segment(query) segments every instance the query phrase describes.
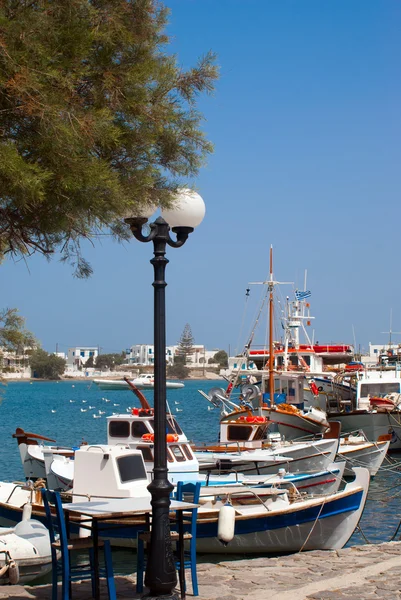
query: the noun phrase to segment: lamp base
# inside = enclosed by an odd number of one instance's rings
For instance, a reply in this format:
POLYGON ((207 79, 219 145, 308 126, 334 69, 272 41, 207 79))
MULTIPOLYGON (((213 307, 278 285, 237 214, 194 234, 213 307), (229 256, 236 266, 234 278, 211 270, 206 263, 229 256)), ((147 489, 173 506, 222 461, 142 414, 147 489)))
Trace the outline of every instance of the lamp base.
POLYGON ((143 599, 150 600, 178 600, 180 599, 180 595, 174 591, 170 594, 164 595, 154 595, 149 592, 149 593, 142 596, 143 599))

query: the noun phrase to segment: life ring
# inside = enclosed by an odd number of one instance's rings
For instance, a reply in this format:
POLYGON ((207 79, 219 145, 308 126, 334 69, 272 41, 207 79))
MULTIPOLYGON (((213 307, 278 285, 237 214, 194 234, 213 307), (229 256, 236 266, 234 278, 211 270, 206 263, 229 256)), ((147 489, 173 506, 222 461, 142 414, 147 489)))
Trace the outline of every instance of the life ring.
POLYGON ((141 439, 143 440, 141 441, 152 442, 154 441, 154 434, 150 433, 145 433, 147 434, 143 434, 141 439))
POLYGON ((166 437, 166 441, 169 442, 177 442, 179 439, 179 435, 177 434, 167 434, 166 437))

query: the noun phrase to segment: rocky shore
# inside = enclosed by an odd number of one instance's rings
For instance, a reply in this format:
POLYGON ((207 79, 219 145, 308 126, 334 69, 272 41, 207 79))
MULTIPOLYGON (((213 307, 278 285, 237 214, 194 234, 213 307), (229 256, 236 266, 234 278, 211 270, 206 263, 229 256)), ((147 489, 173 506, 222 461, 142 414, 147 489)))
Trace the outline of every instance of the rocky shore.
MULTIPOLYGON (((217 564, 202 562, 198 563, 199 593, 199 600, 267 600, 350 600, 376 600, 383 599, 401 600, 401 541, 375 545, 366 545, 351 547, 336 551, 315 551, 274 558, 257 558, 242 560, 223 561, 217 564)), ((26 600, 48 600, 51 596, 51 585, 37 587, 23 586, 0 587, 0 599, 7 598, 26 600)), ((123 577, 116 577, 117 597, 121 599, 126 598, 138 598, 142 596, 135 593, 135 575, 123 577)), ((91 599, 90 582, 73 584, 73 597, 77 600, 87 600, 91 599)), ((189 573, 187 573, 187 597, 193 596, 189 573)), ((106 600, 107 594, 103 582, 101 600, 106 600)))

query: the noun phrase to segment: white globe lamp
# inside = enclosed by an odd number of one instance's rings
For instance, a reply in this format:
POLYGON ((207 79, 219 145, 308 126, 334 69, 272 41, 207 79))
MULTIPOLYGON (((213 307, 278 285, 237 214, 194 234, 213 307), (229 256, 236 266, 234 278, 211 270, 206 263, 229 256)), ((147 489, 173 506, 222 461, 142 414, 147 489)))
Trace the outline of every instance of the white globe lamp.
POLYGON ((183 189, 179 191, 174 200, 171 208, 162 210, 161 213, 162 217, 169 225, 172 230, 178 227, 195 228, 201 223, 205 215, 205 204, 201 196, 195 191, 188 189, 183 189))

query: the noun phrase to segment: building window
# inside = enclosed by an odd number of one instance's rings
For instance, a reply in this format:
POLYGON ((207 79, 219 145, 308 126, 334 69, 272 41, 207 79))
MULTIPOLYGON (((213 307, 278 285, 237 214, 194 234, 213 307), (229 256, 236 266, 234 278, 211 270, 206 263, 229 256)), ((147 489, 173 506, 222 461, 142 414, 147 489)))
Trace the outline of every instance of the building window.
POLYGON ((75 356, 75 352, 72 352, 72 356, 75 356))
POLYGON ((85 351, 81 351, 80 354, 81 357, 85 357, 85 351))
POLYGON ((89 357, 95 356, 94 355, 94 351, 89 351, 89 357))

